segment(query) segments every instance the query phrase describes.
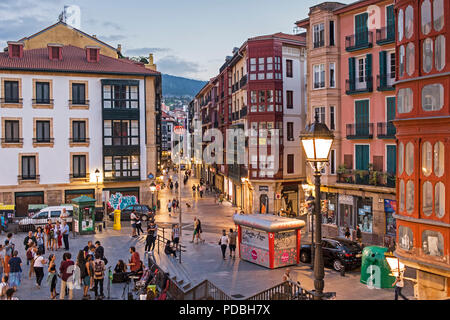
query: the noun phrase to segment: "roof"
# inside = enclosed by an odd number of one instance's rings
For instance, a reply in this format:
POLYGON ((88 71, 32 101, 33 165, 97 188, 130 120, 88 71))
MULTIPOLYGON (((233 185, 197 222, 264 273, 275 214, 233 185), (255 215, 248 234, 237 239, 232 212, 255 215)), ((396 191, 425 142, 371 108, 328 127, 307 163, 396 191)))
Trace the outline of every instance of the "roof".
POLYGON ((233 218, 235 224, 253 228, 270 232, 278 232, 290 230, 294 230, 302 228, 305 226, 305 222, 303 220, 280 217, 275 215, 269 214, 251 214, 247 215, 235 214, 233 218))
POLYGON ((303 35, 293 35, 280 32, 277 33, 268 35, 259 36, 251 38, 248 39, 248 41, 258 40, 273 39, 277 39, 293 41, 304 42, 306 43, 306 37, 303 35))
POLYGON ((126 59, 116 59, 100 54, 98 63, 87 62, 85 49, 72 46, 64 46, 62 49, 62 60, 50 60, 48 54, 48 49, 46 48, 28 50, 24 50, 23 58, 10 58, 7 52, 0 52, 0 70, 42 71, 57 72, 92 73, 117 74, 136 75, 159 75, 159 72, 148 69, 142 64, 126 59))

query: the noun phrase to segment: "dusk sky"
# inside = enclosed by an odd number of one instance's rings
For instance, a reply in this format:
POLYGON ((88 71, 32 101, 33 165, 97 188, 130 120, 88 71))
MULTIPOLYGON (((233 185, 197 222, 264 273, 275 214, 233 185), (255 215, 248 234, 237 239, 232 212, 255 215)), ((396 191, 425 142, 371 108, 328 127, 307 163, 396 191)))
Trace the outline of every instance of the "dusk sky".
MULTIPOLYGON (((0 0, 0 46, 5 47, 6 41, 19 39, 32 34, 56 22, 60 13, 66 4, 75 4, 81 7, 81 30, 97 37, 115 47, 121 43, 125 56, 147 56, 153 51, 159 71, 174 75, 206 80, 215 75, 227 56, 231 54, 233 47, 239 47, 247 38, 259 35, 283 32, 293 34, 294 22, 307 17, 309 7, 324 1, 315 0, 230 0, 226 1, 212 0, 163 0, 157 1, 147 0, 112 1, 102 0, 0 0)), ((339 2, 349 3, 354 1, 343 0, 339 2)))

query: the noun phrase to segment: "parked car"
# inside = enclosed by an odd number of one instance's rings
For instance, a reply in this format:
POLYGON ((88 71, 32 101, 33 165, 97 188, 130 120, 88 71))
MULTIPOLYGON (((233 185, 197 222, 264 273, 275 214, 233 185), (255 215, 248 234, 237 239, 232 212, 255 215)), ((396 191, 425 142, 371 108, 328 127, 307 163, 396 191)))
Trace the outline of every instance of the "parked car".
MULTIPOLYGON (((347 239, 337 238, 323 238, 322 243, 324 264, 331 266, 334 270, 339 271, 344 267, 347 269, 354 269, 361 266, 362 248, 358 243, 347 239)), ((311 263, 311 244, 305 244, 301 246, 300 253, 300 261, 304 263, 311 263)))
POLYGON ((19 227, 19 231, 33 231, 40 227, 44 227, 47 223, 49 219, 54 223, 59 220, 64 219, 68 224, 71 228, 73 217, 73 206, 55 206, 53 207, 48 207, 41 210, 28 218, 21 219, 18 223, 19 227))
MULTIPOLYGON (((130 205, 121 211, 121 221, 130 221, 130 219, 131 213, 134 209, 138 215, 142 217, 142 221, 147 221, 153 218, 154 216, 154 212, 146 205, 130 205)), ((114 221, 114 212, 110 212, 112 213, 109 213, 109 218, 114 221)))

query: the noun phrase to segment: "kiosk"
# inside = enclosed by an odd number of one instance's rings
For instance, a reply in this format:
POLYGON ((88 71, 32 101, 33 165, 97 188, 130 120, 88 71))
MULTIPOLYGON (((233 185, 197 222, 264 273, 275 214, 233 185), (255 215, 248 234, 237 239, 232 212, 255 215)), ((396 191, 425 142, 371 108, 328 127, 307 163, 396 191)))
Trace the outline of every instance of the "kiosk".
POLYGON ((301 229, 305 226, 305 222, 301 220, 286 218, 268 214, 257 214, 245 215, 235 214, 233 220, 238 227, 239 257, 244 260, 272 269, 298 264, 299 260, 301 233, 301 229))
POLYGON ((77 234, 83 235, 84 234, 95 234, 95 206, 96 200, 91 198, 87 196, 82 196, 72 200, 73 208, 73 231, 77 234))

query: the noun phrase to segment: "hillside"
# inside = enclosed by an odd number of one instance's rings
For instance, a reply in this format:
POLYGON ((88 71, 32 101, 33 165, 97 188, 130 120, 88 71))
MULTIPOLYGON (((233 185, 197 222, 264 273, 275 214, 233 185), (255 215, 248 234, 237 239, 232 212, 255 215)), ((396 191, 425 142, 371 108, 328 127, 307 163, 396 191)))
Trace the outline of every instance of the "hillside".
POLYGON ((173 76, 166 74, 162 74, 162 93, 164 97, 175 96, 179 97, 184 96, 188 96, 192 97, 199 92, 198 91, 208 82, 204 81, 200 81, 181 77, 173 76))

